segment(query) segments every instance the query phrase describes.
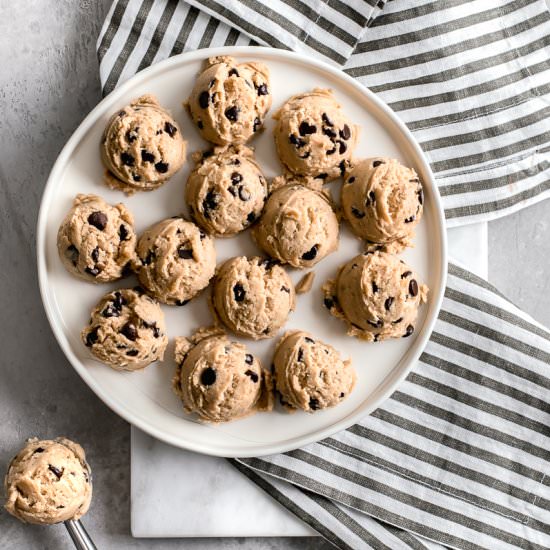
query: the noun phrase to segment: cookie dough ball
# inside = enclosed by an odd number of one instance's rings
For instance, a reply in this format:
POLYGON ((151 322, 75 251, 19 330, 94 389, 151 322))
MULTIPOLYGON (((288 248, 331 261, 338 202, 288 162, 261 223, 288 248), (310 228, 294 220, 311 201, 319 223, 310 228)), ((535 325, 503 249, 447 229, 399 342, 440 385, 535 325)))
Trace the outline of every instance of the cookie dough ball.
POLYGON ((283 263, 287 263, 298 268, 305 268, 313 266, 338 248, 339 223, 327 197, 321 193, 296 184, 276 189, 270 196, 266 204, 264 212, 254 231, 254 237, 257 243, 267 254, 283 263))
POLYGON ((155 361, 163 359, 165 349, 168 341, 163 313, 158 303, 144 293, 139 286, 134 289, 122 289, 106 294, 92 311, 89 325, 81 333, 81 339, 97 359, 117 370, 134 371, 145 367, 155 361))
POLYGON ((221 329, 200 329, 192 338, 176 338, 175 357, 179 366, 173 381, 174 390, 182 400, 186 411, 197 414, 200 419, 209 422, 225 422, 244 417, 259 411, 270 411, 273 407, 273 396, 271 375, 262 368, 260 361, 251 354, 243 344, 230 341, 221 329))
POLYGON ((155 224, 143 233, 138 242, 137 251, 141 265, 138 272, 138 279, 148 292, 162 303, 181 306, 185 304, 207 286, 215 272, 216 256, 213 239, 201 231, 195 224, 180 217, 174 217, 155 224))
POLYGON ((35 524, 53 524, 69 520, 77 520, 88 511, 92 495, 91 470, 85 459, 85 454, 81 446, 65 438, 58 438, 54 440, 41 440, 34 438, 28 440, 25 446, 10 463, 4 482, 6 498, 5 508, 9 513, 23 522, 35 524))
POLYGON ((287 170, 298 177, 312 177, 328 181, 343 175, 350 164, 350 159, 358 137, 358 128, 347 118, 330 90, 314 89, 315 90, 291 97, 273 117, 277 122, 274 132, 276 146, 280 160, 287 170))
POLYGON ((354 258, 340 268, 336 280, 328 281, 323 287, 325 294, 325 305, 333 315, 345 320, 348 325, 348 334, 370 341, 379 341, 391 338, 407 337, 413 334, 419 306, 427 300, 428 287, 420 282, 413 270, 395 256, 386 252, 378 251, 373 253, 365 253, 354 258))
POLYGON ((341 201, 344 215, 350 224, 353 232, 362 239, 375 243, 386 244, 401 240, 405 246, 409 244, 414 233, 413 229, 421 219, 423 208, 423 190, 418 176, 414 170, 404 166, 398 160, 386 158, 361 159, 347 174, 341 193, 341 201))
POLYGON ((136 239, 133 217, 123 204, 111 205, 107 203, 99 196, 78 194, 74 200, 72 209, 68 212, 59 229, 57 239, 58 252, 65 267, 72 274, 87 281, 98 283, 114 281, 130 273, 136 258, 136 239))
POLYGON ((203 138, 216 144, 223 145, 231 143, 246 143, 262 127, 265 116, 272 102, 268 68, 263 63, 251 62, 238 64, 234 58, 222 56, 209 58, 203 71, 198 77, 188 102, 189 111, 203 138))
POLYGON ((286 333, 277 345, 273 361, 276 388, 281 395, 283 404, 291 410, 298 409, 310 412, 335 406, 345 399, 353 389, 356 377, 350 360, 342 360, 336 349, 331 346, 313 338, 311 334, 301 331, 292 331, 286 333))
POLYGON ((267 196, 267 182, 254 158, 253 151, 244 145, 217 147, 212 151, 197 155, 197 165, 188 178, 186 188, 186 201, 197 224, 207 232, 219 237, 232 236, 246 228, 260 216, 267 196))
POLYGON ((157 188, 178 171, 184 165, 186 145, 177 124, 167 111, 160 106, 156 98, 151 95, 144 95, 117 113, 110 119, 104 132, 101 148, 102 159, 106 167, 114 177, 109 177, 107 183, 111 186, 128 192, 153 190, 157 188))
POLYGON ((295 305, 295 290, 291 280, 284 268, 272 261, 256 257, 251 258, 237 257, 225 262, 218 270, 212 289, 211 308, 215 316, 225 325, 236 334, 256 339, 270 338, 283 326, 295 305))

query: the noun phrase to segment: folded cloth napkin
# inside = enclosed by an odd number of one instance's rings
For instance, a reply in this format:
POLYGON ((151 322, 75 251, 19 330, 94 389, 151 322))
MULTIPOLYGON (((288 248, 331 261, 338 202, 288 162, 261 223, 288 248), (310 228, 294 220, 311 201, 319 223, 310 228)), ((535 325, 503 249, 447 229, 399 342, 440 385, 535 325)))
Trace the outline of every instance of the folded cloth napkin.
MULTIPOLYGON (((452 263, 444 303, 431 339, 415 370, 384 405, 357 425, 326 440, 289 453, 231 463, 337 546, 343 548, 541 548, 550 548, 550 479, 547 475, 550 459, 550 332, 509 303, 495 288, 457 265, 452 263)), ((179 0, 118 0, 113 3, 98 40, 101 79, 105 94, 144 67, 174 54, 203 47, 247 44, 289 48, 315 55, 337 65, 379 94, 401 116, 421 144, 435 172, 449 226, 496 218, 550 196, 550 130, 548 119, 550 100, 550 15, 544 0, 394 0, 387 3, 370 0, 179 0)))

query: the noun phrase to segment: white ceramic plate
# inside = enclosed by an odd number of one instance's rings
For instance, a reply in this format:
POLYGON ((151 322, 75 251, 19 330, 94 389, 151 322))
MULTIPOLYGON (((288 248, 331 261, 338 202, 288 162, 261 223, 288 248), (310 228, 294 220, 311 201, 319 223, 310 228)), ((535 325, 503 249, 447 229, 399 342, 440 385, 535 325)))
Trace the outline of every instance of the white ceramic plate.
MULTIPOLYGON (((97 395, 119 415, 151 435, 171 444, 206 454, 236 457, 263 455, 290 450, 321 439, 348 427, 376 408, 390 395, 412 367, 426 344, 439 311, 446 280, 446 236, 439 196, 430 169, 413 137, 390 109, 373 94, 344 73, 322 62, 282 50, 243 47, 201 50, 173 57, 139 73, 108 96, 88 115, 67 143, 53 167, 43 195, 38 224, 37 250, 40 287, 45 310, 57 340, 72 365, 97 395), (109 203, 124 202, 134 214, 138 233, 156 221, 185 211, 183 193, 185 182, 191 166, 191 161, 158 191, 127 196, 103 186, 99 146, 101 134, 110 115, 144 93, 155 93, 162 105, 171 110, 189 144, 188 153, 207 147, 181 105, 188 96, 203 60, 210 55, 232 55, 242 60, 261 60, 270 67, 274 112, 290 95, 317 87, 331 87, 351 120, 362 127, 356 158, 380 155, 398 158, 416 169, 423 181, 425 193, 424 217, 417 230, 414 249, 407 250, 402 256, 430 287, 429 303, 422 308, 415 333, 409 338, 370 344, 346 336, 344 324, 330 315, 323 305, 320 287, 327 278, 334 276, 337 267, 361 251, 361 244, 343 224, 339 250, 315 266, 316 275, 313 290, 298 298, 298 305, 284 329, 303 328, 334 346, 345 356, 351 356, 358 375, 357 385, 349 398, 336 408, 311 414, 299 412, 291 416, 279 407, 271 414, 258 414, 246 419, 222 425, 202 425, 184 413, 181 403, 172 391, 170 382, 175 368, 172 358, 173 346, 169 346, 163 363, 151 365, 142 371, 131 373, 117 372, 93 360, 79 338, 80 331, 87 323, 91 309, 102 295, 113 288, 136 285, 134 278, 107 285, 93 285, 78 280, 66 272, 57 255, 55 234, 76 193, 100 193, 109 203)), ((184 307, 164 307, 169 336, 188 335, 196 328, 209 324, 211 320, 204 294, 184 307)), ((268 117, 265 132, 253 140, 259 162, 268 178, 281 173, 272 138, 273 121, 268 117)), ((216 240, 218 263, 234 255, 259 254, 248 231, 235 238, 216 240)), ((247 343, 266 365, 270 365, 276 339, 268 341, 247 343)), ((290 274, 296 283, 304 273, 293 270, 290 274)), ((331 184, 335 197, 339 195, 339 182, 331 184)))

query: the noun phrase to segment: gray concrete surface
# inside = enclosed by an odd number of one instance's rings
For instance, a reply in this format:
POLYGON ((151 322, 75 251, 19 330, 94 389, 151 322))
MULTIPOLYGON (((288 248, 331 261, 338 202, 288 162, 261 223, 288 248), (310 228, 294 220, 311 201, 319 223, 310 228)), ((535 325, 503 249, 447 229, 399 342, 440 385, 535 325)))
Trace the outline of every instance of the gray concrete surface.
MULTIPOLYGON (((100 98, 95 51, 95 41, 110 0, 0 0, 0 210, 0 289, 2 378, 0 384, 0 472, 4 471, 10 458, 30 433, 49 437, 64 434, 81 442, 88 451, 95 474, 95 500, 85 522, 100 548, 118 549, 135 548, 258 549, 329 548, 318 539, 254 539, 138 541, 131 538, 129 532, 129 426, 103 405, 83 383, 66 361, 52 336, 41 306, 35 271, 35 225, 40 198, 47 175, 58 153, 72 132, 100 98)), ((546 325, 550 325, 550 285, 547 280, 550 251, 549 203, 545 202, 490 224, 490 279, 518 305, 546 325)), ((0 514, 0 548, 6 550, 24 548, 58 549, 71 547, 62 526, 47 528, 21 525, 2 510, 0 514)))

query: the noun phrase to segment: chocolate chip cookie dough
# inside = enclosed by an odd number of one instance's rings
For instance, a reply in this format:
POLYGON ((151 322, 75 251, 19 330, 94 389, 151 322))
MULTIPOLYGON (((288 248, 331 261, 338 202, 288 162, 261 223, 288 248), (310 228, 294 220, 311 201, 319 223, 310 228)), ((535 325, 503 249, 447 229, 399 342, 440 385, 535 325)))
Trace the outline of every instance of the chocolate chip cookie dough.
POLYGON ((267 254, 283 263, 287 263, 298 268, 305 268, 313 266, 329 254, 337 249, 338 245, 339 226, 337 218, 327 197, 320 192, 298 185, 288 185, 276 189, 269 197, 262 216, 254 231, 253 235, 257 243, 267 254))
POLYGON ((188 102, 189 111, 203 138, 218 145, 244 143, 251 139, 262 127, 265 116, 272 103, 268 69, 264 64, 256 62, 239 63, 232 57, 222 56, 209 58, 203 71, 198 77, 188 102))
POLYGON ((28 440, 25 446, 10 463, 4 483, 6 497, 5 508, 9 513, 23 522, 35 524, 53 524, 69 520, 77 520, 88 511, 92 494, 91 471, 85 459, 85 454, 81 446, 65 438, 58 438, 54 440, 41 440, 34 438, 28 440))
POLYGON ((271 375, 261 367, 260 361, 251 354, 243 344, 231 341, 220 328, 199 329, 191 338, 176 338, 175 357, 178 367, 173 383, 174 390, 182 399, 186 412, 197 414, 201 420, 209 422, 225 422, 244 417, 259 411, 270 411, 273 407, 273 396, 271 375))
POLYGON ((222 147, 216 147, 211 151, 194 155, 197 164, 187 180, 185 196, 194 221, 208 233, 220 237, 232 236, 251 225, 261 214, 267 195, 267 182, 254 158, 253 150, 243 145, 231 145, 222 147))
POLYGON ((138 278, 141 284, 153 297, 165 304, 183 306, 207 286, 215 271, 216 263, 216 256, 213 239, 200 230, 195 224, 180 217, 175 217, 161 221, 147 229, 139 238, 137 249, 140 264, 138 278))
POLYGON ((126 370, 131 371, 143 368, 155 361, 163 359, 165 349, 168 341, 163 313, 158 303, 144 293, 140 286, 133 289, 122 289, 106 294, 92 311, 89 325, 81 333, 81 339, 97 359, 117 370, 126 370))
POLYGON ((270 338, 284 325, 290 313, 295 307, 295 291, 291 280, 284 268, 272 261, 257 257, 247 258, 243 256, 230 259, 219 268, 213 283, 210 305, 215 317, 236 334, 256 339, 270 338))
POLYGON ((399 241, 401 248, 409 246, 416 226, 422 217, 423 207, 423 192, 419 177, 414 170, 403 165, 398 160, 378 157, 358 161, 347 174, 341 192, 341 200, 343 212, 353 231, 358 237, 373 243, 387 244, 399 241))
POLYGON ((343 175, 350 165, 350 160, 357 141, 359 128, 351 123, 342 110, 340 105, 333 96, 331 90, 317 88, 312 91, 296 95, 290 98, 272 117, 277 121, 274 133, 275 141, 279 157, 286 170, 298 177, 315 178, 329 181, 343 175))
POLYGON ((355 384, 356 376, 350 360, 342 360, 336 349, 315 338, 311 334, 301 331, 292 331, 286 333, 278 343, 273 360, 276 390, 281 394, 283 404, 291 410, 298 409, 310 412, 335 406, 344 400, 351 392, 355 384))
POLYGON ((133 217, 122 203, 112 206, 98 196, 78 194, 73 202, 73 206, 64 219, 58 231, 57 244, 59 255, 66 269, 75 276, 90 282, 103 283, 119 279, 125 275, 130 274, 136 259, 136 239, 133 217))
POLYGON ((325 305, 335 317, 345 320, 348 326, 348 334, 369 341, 380 341, 391 338, 407 337, 413 334, 419 306, 427 301, 428 287, 419 282, 419 278, 412 269, 394 255, 386 252, 378 251, 357 256, 341 267, 335 280, 328 281, 323 287, 325 294, 325 305))
POLYGON ((110 186, 130 193, 156 189, 177 172, 185 162, 186 143, 177 124, 167 111, 160 106, 156 98, 151 95, 144 95, 112 116, 104 132, 101 148, 102 161, 110 173, 105 182, 110 186))

